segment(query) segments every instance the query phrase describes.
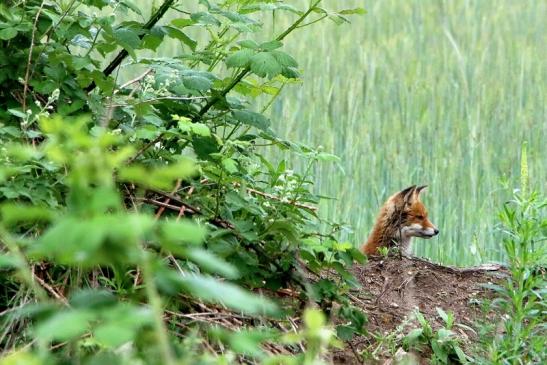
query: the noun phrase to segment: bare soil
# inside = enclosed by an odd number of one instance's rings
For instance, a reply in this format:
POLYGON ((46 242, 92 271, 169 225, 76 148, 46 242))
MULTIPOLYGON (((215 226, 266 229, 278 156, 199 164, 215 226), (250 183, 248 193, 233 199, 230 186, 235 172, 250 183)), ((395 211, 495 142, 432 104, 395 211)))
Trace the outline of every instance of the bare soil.
MULTIPOLYGON (((420 259, 408 257, 370 257, 368 264, 354 267, 353 272, 363 287, 349 294, 355 306, 361 308, 368 316, 368 332, 383 335, 391 333, 405 322, 404 334, 417 326, 412 315, 417 307, 435 329, 445 325, 435 309, 438 307, 454 313, 456 322, 472 328, 476 326, 477 320, 495 316, 493 313, 486 313, 479 303, 493 297, 493 292, 483 287, 483 284, 500 283, 508 272, 498 265, 486 265, 470 268, 459 268, 443 266, 420 259)), ((360 354, 365 348, 369 352, 377 347, 377 340, 372 336, 357 336, 344 349, 333 354, 332 362, 336 364, 391 364, 390 355, 379 351, 376 360, 363 360, 360 354)), ((461 339, 464 351, 476 335, 475 331, 456 326, 453 329, 461 339)), ((428 353, 424 352, 418 356, 420 363, 427 363, 428 353)))

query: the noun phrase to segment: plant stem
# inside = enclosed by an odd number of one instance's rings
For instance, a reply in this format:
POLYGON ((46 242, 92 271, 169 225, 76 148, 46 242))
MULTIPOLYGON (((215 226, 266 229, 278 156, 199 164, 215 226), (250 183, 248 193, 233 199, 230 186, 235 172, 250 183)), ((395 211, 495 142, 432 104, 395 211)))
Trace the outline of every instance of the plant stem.
POLYGON ((47 294, 43 288, 39 285, 38 285, 34 279, 34 276, 25 256, 20 250, 15 241, 11 238, 9 233, 2 227, 0 227, 0 235, 1 241, 7 248, 15 258, 19 261, 17 267, 21 280, 28 285, 28 286, 35 294, 39 301, 44 302, 48 302, 49 298, 47 294))
POLYGON ((145 257, 142 266, 143 278, 149 305, 150 305, 153 312, 155 330, 159 347, 161 351, 162 363, 166 365, 174 365, 175 363, 172 351, 169 345, 168 334, 167 329, 163 320, 163 308, 160 296, 155 285, 152 268, 151 267, 151 259, 147 253, 145 253, 145 257))

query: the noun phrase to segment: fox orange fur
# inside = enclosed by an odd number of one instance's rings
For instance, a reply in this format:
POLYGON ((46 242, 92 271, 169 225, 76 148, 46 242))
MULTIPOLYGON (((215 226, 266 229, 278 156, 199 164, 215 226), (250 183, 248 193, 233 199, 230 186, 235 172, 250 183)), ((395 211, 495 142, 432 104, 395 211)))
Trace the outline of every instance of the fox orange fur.
POLYGON ((417 187, 414 185, 403 190, 391 196, 385 203, 381 209, 371 233, 366 243, 362 244, 361 251, 369 256, 377 253, 379 247, 398 247, 402 253, 408 254, 410 250, 411 238, 413 237, 430 238, 438 234, 439 230, 435 226, 428 218, 428 214, 426 208, 420 200, 420 193, 427 186, 421 186, 417 187))

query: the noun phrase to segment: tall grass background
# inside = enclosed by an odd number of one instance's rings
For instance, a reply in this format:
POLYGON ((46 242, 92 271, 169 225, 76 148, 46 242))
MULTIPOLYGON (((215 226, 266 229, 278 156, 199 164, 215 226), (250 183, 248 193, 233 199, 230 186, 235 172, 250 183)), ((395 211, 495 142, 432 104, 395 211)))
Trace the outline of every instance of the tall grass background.
MULTIPOLYGON (((314 146, 320 146, 340 157, 343 171, 332 164, 321 164, 314 170, 317 192, 335 199, 322 201, 320 213, 324 218, 348 223, 354 230, 341 233, 343 238, 357 245, 366 239, 380 205, 392 193, 413 184, 429 184, 423 200, 429 210, 431 220, 440 228, 440 236, 427 241, 415 239, 414 254, 449 264, 470 265, 493 260, 503 260, 501 240, 496 233, 497 213, 518 184, 521 143, 527 142, 530 177, 534 187, 544 193, 547 189, 546 47, 547 1, 474 1, 411 0, 355 1, 323 1, 324 8, 336 9, 364 7, 368 14, 352 18, 352 24, 337 26, 330 22, 321 22, 294 33, 286 41, 285 50, 296 57, 303 72, 303 84, 287 86, 269 110, 274 129, 280 136, 314 146)), ((259 41, 278 33, 280 29, 271 29, 267 16, 263 19, 268 34, 250 35, 259 41)), ((172 55, 180 51, 172 45, 162 52, 172 55)), ((300 169, 298 159, 285 155, 300 169)), ((294 5, 305 5, 305 1, 294 1, 294 5)), ((143 8, 149 8, 148 2, 142 1, 143 8)))

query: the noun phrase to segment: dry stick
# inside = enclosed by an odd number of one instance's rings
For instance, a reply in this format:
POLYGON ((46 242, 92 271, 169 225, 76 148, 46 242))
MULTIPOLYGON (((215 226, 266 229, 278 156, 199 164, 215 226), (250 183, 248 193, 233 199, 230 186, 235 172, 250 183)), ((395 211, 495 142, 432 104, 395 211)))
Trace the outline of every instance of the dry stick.
POLYGON ((143 79, 152 71, 151 67, 150 69, 147 69, 144 73, 137 77, 123 84, 118 88, 114 92, 114 94, 117 94, 120 90, 125 88, 130 85, 141 81, 143 79))
POLYGON ((41 4, 39 8, 34 21, 32 34, 31 37, 31 43, 27 63, 24 82, 22 106, 23 108, 23 112, 26 112, 26 99, 28 91, 28 84, 30 73, 30 69, 32 58, 32 54, 34 46, 36 32, 37 30, 37 23, 40 15, 43 9, 45 2, 45 0, 41 4))
MULTIPOLYGON (((162 205, 163 206, 160 206, 155 216, 156 221, 161 217, 164 212, 166 207, 162 205)), ((138 284, 140 277, 140 270, 138 267, 135 275, 134 282, 134 287, 138 284)), ((181 183, 181 179, 178 179, 172 192, 171 195, 175 193, 180 187, 181 183)), ((180 266, 178 264, 171 253, 170 255, 169 253, 168 258, 172 260, 179 270, 181 270, 180 266)), ((171 199, 172 198, 166 197, 165 201, 164 199, 164 204, 169 204, 171 199)))
MULTIPOLYGON (((166 0, 156 12, 151 17, 142 29, 146 30, 150 30, 163 16, 171 6, 175 0, 166 0)), ((127 50, 124 49, 118 53, 118 54, 110 64, 105 68, 103 72, 104 76, 110 75, 121 63, 129 54, 127 50)), ((85 89, 88 93, 96 88, 96 84, 94 81, 85 89)), ((145 34, 138 35, 141 40, 145 34)))

